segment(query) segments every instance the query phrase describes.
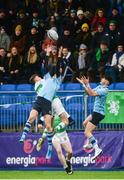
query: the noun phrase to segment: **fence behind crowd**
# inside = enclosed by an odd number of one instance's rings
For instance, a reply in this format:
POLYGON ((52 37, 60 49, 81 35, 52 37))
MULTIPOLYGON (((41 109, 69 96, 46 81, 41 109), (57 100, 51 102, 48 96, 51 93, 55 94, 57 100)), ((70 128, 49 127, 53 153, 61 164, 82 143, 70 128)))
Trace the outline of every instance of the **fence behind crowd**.
MULTIPOLYGON (((31 108, 36 96, 34 92, 32 91, 27 92, 17 91, 13 91, 11 92, 0 92, 0 130, 3 131, 22 131, 22 130, 30 112, 31 108)), ((63 91, 58 91, 58 95, 61 99, 67 111, 72 117, 75 121, 75 124, 70 127, 68 127, 68 130, 73 131, 83 130, 82 123, 86 116, 92 112, 93 108, 94 101, 94 97, 90 97, 85 93, 81 90, 61 90, 63 91)), ((124 120, 123 122, 124 114, 123 106, 124 98, 124 91, 110 91, 108 97, 107 96, 106 109, 106 117, 98 127, 97 130, 124 130, 124 120)), ((33 124, 32 128, 32 132, 33 131, 37 132, 37 124, 38 120, 33 124)))

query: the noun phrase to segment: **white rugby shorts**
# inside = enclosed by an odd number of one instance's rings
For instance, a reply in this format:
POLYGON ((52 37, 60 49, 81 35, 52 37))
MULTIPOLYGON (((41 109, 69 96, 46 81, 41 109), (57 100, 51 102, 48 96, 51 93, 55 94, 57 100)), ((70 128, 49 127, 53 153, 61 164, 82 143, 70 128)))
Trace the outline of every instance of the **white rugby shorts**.
POLYGON ((55 116, 55 115, 59 116, 63 113, 66 113, 67 114, 67 118, 70 116, 66 111, 61 101, 58 97, 57 97, 53 99, 52 104, 52 115, 55 116))
POLYGON ((63 131, 65 132, 57 133, 55 134, 52 139, 52 143, 56 142, 55 143, 57 142, 57 143, 61 144, 70 143, 70 141, 68 135, 66 131, 63 131))

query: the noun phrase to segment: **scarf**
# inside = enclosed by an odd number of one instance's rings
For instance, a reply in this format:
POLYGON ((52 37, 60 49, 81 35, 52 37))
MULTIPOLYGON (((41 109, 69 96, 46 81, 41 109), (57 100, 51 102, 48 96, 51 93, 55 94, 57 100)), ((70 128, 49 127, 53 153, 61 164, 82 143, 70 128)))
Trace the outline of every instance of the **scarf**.
POLYGON ((124 52, 116 52, 117 66, 119 62, 119 59, 123 53, 124 52))
POLYGON ((85 68, 85 60, 83 55, 79 55, 78 60, 78 65, 79 69, 81 69, 85 68))
MULTIPOLYGON (((100 48, 99 48, 96 53, 96 60, 99 62, 101 60, 102 56, 102 52, 100 48)), ((106 52, 108 52, 108 49, 106 49, 106 52)))

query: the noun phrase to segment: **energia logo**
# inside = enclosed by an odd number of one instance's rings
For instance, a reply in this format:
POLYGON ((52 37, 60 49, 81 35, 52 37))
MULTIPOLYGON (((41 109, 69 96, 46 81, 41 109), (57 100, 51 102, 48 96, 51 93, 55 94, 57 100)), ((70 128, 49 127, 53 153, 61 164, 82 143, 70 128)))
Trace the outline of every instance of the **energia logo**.
POLYGON ((35 140, 33 141, 32 139, 28 139, 24 141, 24 144, 23 149, 25 153, 30 154, 32 153, 37 143, 37 140, 35 140))
POLYGON ((23 151, 28 155, 26 157, 25 155, 20 157, 21 156, 13 157, 15 156, 11 157, 7 157, 6 160, 6 164, 12 166, 13 164, 14 168, 16 166, 23 167, 34 166, 38 166, 47 164, 51 164, 51 162, 52 164, 51 159, 46 159, 43 155, 42 157, 40 156, 38 157, 31 155, 34 151, 36 147, 37 141, 37 140, 36 140, 29 139, 25 140, 23 147, 23 151))
POLYGON ((30 155, 26 156, 28 157, 7 157, 6 160, 6 164, 8 165, 21 166, 28 167, 29 165, 32 166, 32 165, 37 166, 47 164, 51 164, 51 160, 48 160, 44 157, 33 157, 30 155))
POLYGON ((105 156, 107 155, 103 156, 100 156, 95 159, 97 160, 93 160, 91 154, 87 155, 89 156, 84 156, 78 157, 80 156, 74 157, 71 158, 71 163, 74 164, 78 165, 81 164, 85 167, 86 167, 92 164, 108 163, 110 163, 112 162, 112 156, 109 155, 105 156))

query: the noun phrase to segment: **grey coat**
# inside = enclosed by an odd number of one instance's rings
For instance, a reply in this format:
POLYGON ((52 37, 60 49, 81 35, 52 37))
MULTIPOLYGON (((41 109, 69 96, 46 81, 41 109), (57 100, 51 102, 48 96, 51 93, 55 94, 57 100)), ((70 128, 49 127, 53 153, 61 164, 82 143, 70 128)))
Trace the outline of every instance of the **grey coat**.
POLYGON ((0 46, 1 48, 5 48, 6 51, 9 51, 10 45, 10 37, 5 33, 1 34, 0 32, 0 46))

